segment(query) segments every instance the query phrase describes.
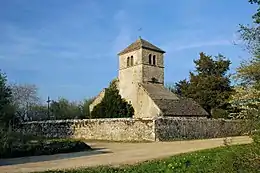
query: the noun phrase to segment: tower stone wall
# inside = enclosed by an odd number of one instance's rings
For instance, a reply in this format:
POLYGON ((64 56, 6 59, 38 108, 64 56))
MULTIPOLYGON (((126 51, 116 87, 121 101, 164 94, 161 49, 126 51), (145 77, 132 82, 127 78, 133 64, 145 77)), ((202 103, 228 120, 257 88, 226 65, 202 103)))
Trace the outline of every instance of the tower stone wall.
POLYGON ((152 78, 154 78, 156 79, 158 83, 164 84, 164 57, 163 53, 154 51, 153 50, 143 49, 142 50, 142 59, 143 63, 142 68, 142 82, 144 83, 148 82, 152 82, 152 78), (149 55, 151 55, 153 61, 153 56, 155 56, 155 65, 151 64, 149 64, 149 55))

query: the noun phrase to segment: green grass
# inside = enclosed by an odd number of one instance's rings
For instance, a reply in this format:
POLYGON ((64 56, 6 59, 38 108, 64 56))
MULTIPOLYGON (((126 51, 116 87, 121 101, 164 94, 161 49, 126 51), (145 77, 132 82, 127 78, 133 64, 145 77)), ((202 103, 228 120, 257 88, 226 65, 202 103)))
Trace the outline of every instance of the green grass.
POLYGON ((202 173, 235 173, 239 172, 243 173, 253 173, 260 172, 260 157, 259 147, 256 147, 255 144, 250 144, 246 145, 242 145, 222 147, 195 152, 183 154, 171 157, 166 159, 149 161, 145 162, 135 165, 126 165, 118 167, 111 167, 105 166, 89 168, 69 170, 50 171, 44 172, 47 173, 110 173, 122 172, 127 173, 174 173, 172 172, 191 173, 195 172, 202 173))

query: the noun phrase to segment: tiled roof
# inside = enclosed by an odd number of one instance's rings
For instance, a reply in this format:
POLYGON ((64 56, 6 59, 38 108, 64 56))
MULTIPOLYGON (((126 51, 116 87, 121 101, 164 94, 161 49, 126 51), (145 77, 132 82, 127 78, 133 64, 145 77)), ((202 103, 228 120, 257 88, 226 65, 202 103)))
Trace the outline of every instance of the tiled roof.
POLYGON ((148 94, 154 102, 162 112, 164 117, 165 116, 207 116, 208 114, 200 105, 191 99, 187 98, 181 98, 176 95, 164 87, 163 85, 159 84, 142 84, 142 85, 148 94))
POLYGON ((200 105, 191 99, 187 98, 182 98, 177 100, 163 99, 159 99, 153 100, 163 113, 164 116, 199 116, 197 117, 203 116, 207 116, 208 114, 200 105))
POLYGON ((164 53, 166 52, 161 49, 155 46, 147 41, 143 39, 140 38, 137 40, 122 51, 117 55, 121 55, 132 51, 137 50, 142 48, 151 50, 163 53, 164 53))
POLYGON ((179 99, 178 96, 173 93, 167 89, 161 84, 157 84, 153 83, 151 84, 147 83, 145 84, 141 84, 148 93, 151 98, 154 99, 164 99, 177 100, 179 99))

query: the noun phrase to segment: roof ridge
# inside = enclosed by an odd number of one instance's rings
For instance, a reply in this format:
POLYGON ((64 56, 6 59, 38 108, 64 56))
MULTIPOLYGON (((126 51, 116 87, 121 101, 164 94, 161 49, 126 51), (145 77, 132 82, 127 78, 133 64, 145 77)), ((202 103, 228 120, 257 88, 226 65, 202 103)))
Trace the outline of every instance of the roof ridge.
POLYGON ((142 48, 151 50, 163 53, 165 53, 165 51, 164 51, 151 43, 146 40, 145 40, 140 37, 137 40, 128 46, 119 53, 117 54, 120 55, 136 50, 137 50, 142 48))

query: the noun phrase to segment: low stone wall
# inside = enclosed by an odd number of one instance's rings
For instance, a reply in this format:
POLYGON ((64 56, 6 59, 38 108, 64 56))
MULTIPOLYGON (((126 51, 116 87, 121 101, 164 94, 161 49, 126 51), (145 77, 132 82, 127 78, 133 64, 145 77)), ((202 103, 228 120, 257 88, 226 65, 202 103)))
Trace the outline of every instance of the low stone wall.
POLYGON ((223 137, 240 136, 246 134, 249 130, 248 126, 246 126, 244 121, 238 120, 228 120, 218 119, 196 118, 181 118, 176 117, 174 118, 166 117, 156 119, 155 124, 155 132, 156 140, 159 141, 180 140, 181 139, 199 139, 216 138, 223 137))
POLYGON ((29 122, 23 124, 16 130, 23 133, 28 134, 40 135, 42 136, 60 138, 71 138, 91 140, 127 141, 164 141, 186 139, 192 139, 213 138, 220 137, 239 136, 248 132, 248 128, 245 126, 243 121, 235 120, 225 120, 201 118, 180 118, 176 117, 172 118, 168 117, 161 117, 154 119, 132 119, 128 118, 112 119, 97 119, 75 120, 65 120, 29 122))
POLYGON ((121 141, 155 141, 154 130, 154 121, 151 119, 136 120, 136 119, 121 118, 119 119, 97 119, 75 120, 65 120, 30 122, 25 123, 21 125, 18 130, 19 131, 26 134, 30 134, 39 135, 47 137, 64 138, 86 139, 89 140, 98 140, 121 141))

